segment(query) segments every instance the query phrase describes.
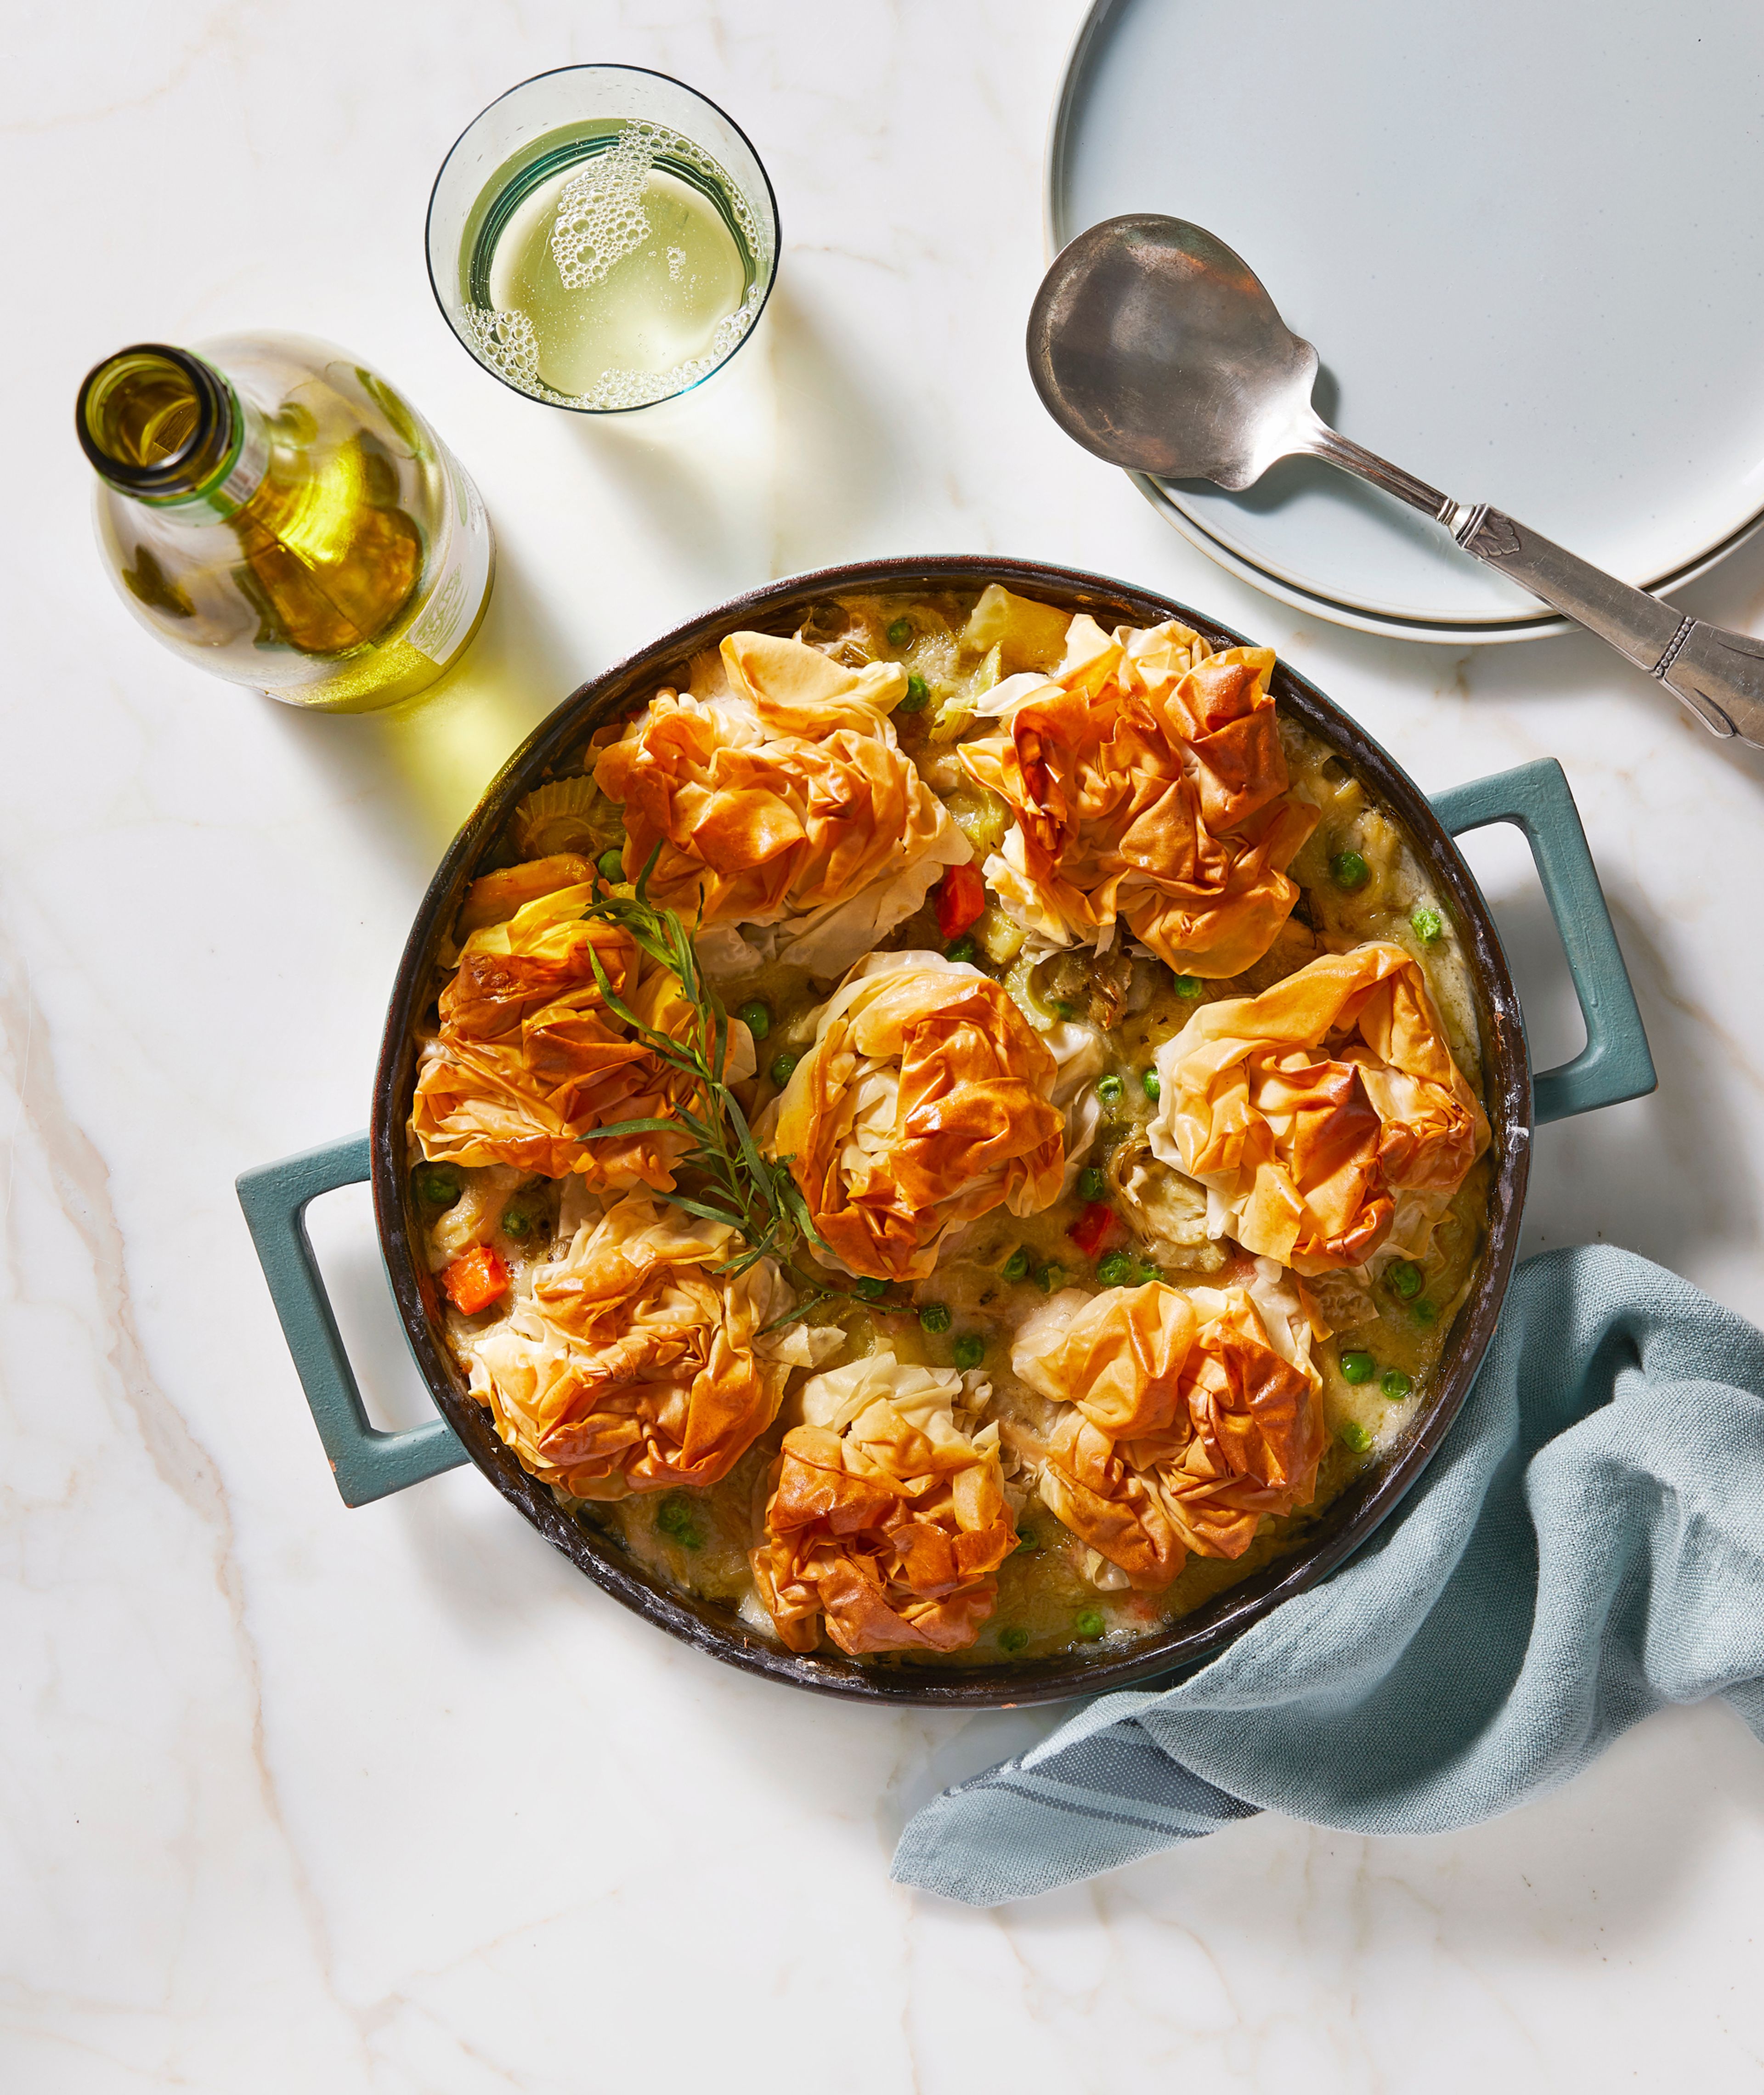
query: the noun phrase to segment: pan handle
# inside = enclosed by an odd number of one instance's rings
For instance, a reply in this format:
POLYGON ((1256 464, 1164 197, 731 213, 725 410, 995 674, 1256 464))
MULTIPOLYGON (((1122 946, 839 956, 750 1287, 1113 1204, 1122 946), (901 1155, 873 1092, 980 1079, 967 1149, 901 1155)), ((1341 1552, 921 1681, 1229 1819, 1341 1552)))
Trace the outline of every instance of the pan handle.
POLYGON ((1649 1094, 1658 1082, 1645 1031, 1568 782, 1557 760, 1544 759, 1432 795, 1434 812, 1453 836, 1496 822, 1512 822, 1525 834, 1566 956, 1587 1030, 1587 1045, 1572 1061, 1533 1077, 1535 1120, 1540 1124, 1649 1094))
POLYGON ((307 1205, 320 1194, 370 1178, 370 1137, 364 1132, 244 1173, 237 1179, 237 1190, 283 1331, 342 1499, 351 1507, 363 1505, 460 1465, 469 1458, 450 1425, 442 1417, 401 1432, 380 1430, 370 1424, 312 1250, 304 1219, 307 1205))

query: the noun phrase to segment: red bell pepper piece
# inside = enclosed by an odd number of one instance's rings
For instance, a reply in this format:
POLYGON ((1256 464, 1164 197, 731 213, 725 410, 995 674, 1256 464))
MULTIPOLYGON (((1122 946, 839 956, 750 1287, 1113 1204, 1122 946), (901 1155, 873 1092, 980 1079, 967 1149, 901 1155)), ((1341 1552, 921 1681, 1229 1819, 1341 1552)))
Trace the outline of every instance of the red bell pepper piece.
POLYGON ((954 939, 967 930, 979 918, 986 906, 986 886, 981 874, 970 864, 948 867, 936 890, 936 913, 940 934, 945 941, 954 939))
POLYGON ((1068 1233, 1087 1257, 1094 1258, 1109 1235, 1116 1219, 1113 1209, 1106 1202, 1089 1203, 1068 1233))
POLYGON ((442 1285, 447 1295, 464 1314, 476 1314, 499 1297, 508 1288, 510 1278, 507 1270, 494 1249, 478 1244, 453 1261, 442 1274, 442 1285))

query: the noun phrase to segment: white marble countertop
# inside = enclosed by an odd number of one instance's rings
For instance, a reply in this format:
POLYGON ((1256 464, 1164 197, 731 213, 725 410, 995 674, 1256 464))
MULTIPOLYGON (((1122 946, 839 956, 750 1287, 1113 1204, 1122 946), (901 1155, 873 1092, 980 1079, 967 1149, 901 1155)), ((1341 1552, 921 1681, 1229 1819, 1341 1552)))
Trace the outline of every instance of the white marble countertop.
MULTIPOLYGON (((1307 624, 1220 574, 1040 413, 1021 355, 1024 312, 1041 268, 1040 158, 1047 110, 1080 0, 729 0, 729 5, 311 0, 299 9, 103 1, 16 16, 2 96, 11 264, 6 725, 0 777, 0 1122, 13 1135, 4 1206, 4 1879, 0 1927, 0 2085, 31 2095, 162 2088, 384 2093, 775 2085, 781 2075, 869 2095, 915 2089, 1505 2090, 1764 2084, 1764 1756, 1718 1705, 1657 1718, 1552 1799, 1455 1837, 1362 1841, 1264 1817, 1087 1888, 980 1914, 891 1888, 886 1859, 905 1814, 1042 1727, 826 1705, 728 1671, 647 1630, 576 1575, 468 1469, 359 1513, 336 1498, 231 1191, 237 1170, 363 1125, 385 997, 413 908, 447 839, 498 762, 576 682, 677 620, 764 577, 870 553, 987 551, 1049 557, 1163 589, 1273 644, 1354 713, 1430 788, 1553 752, 1572 779, 1645 1013, 1662 1081, 1656 1097, 1541 1133, 1526 1230, 1531 1247, 1604 1236, 1662 1260, 1755 1318, 1763 1314, 1764 984, 1753 913, 1764 883, 1764 758, 1718 747, 1591 641, 1449 654, 1307 624), (302 328, 350 344, 408 390, 477 476, 500 533, 501 579, 475 651, 438 696, 388 717, 313 718, 204 678, 153 647, 111 599, 89 541, 87 477, 68 425, 79 376, 114 346, 255 326, 302 328), (433 171, 468 117, 520 76, 594 57, 652 64, 701 86, 748 128, 777 181, 786 241, 773 309, 714 407, 671 428, 589 424, 517 399, 468 362, 432 306, 420 237, 433 171)), ((392 1324, 359 1188, 315 1209, 315 1226, 379 1413, 413 1421, 426 1406, 392 1324)), ((1540 1061, 1572 1052, 1576 1020, 1543 904, 1515 839, 1474 842, 1526 987, 1540 1061)), ((1764 541, 1684 596, 1689 608, 1764 626, 1764 541)))

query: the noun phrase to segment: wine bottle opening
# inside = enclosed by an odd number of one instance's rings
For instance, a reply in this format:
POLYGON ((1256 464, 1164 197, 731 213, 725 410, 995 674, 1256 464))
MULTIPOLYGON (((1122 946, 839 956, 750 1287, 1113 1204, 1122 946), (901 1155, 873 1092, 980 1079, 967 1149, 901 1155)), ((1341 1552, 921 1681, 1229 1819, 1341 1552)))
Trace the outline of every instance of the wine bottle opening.
POLYGON ((226 460, 233 433, 233 404, 225 385, 210 366, 185 351, 159 344, 137 344, 105 359, 89 372, 81 387, 75 415, 79 440, 91 464, 111 484, 139 497, 166 496, 192 493, 226 460))

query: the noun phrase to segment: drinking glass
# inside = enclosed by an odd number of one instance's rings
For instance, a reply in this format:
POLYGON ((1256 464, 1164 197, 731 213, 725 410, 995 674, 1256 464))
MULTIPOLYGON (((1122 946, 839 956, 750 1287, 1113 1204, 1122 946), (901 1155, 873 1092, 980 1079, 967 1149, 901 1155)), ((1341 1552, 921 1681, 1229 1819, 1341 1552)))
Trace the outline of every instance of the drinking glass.
POLYGON ((425 239, 434 295, 455 336, 484 368, 526 397, 581 413, 629 413, 687 392, 720 370, 754 330, 776 275, 779 226, 772 184, 746 135, 721 108, 675 79, 643 68, 601 63, 561 68, 528 80, 491 103, 464 132, 442 165, 430 201, 425 239))

